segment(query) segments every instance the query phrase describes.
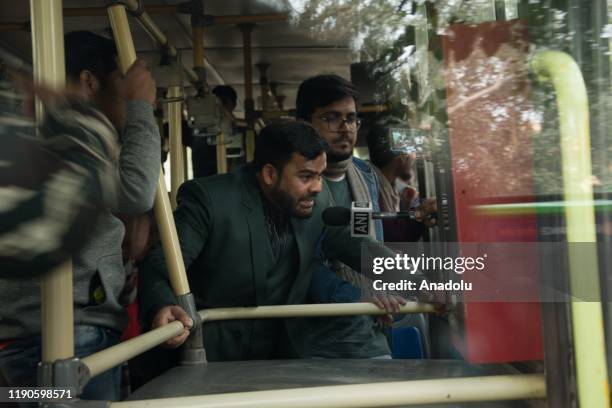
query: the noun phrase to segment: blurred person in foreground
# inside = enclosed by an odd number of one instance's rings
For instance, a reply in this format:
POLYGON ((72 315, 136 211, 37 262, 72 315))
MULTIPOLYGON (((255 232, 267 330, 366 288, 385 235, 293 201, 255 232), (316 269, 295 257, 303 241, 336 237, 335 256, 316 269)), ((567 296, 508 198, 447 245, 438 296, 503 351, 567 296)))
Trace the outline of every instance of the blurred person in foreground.
POLYGON ((43 85, 35 85, 26 77, 16 76, 13 82, 0 81, 0 236, 0 278, 25 279, 47 272, 65 260, 83 245, 104 206, 110 205, 116 201, 117 178, 113 171, 113 157, 120 148, 111 123, 73 90, 51 91, 43 85), (38 127, 34 120, 34 96, 38 97, 45 109, 44 119, 38 127), (21 92, 13 90, 15 83, 21 92))
MULTIPOLYGON (((128 319, 122 294, 126 285, 126 275, 122 259, 122 241, 125 229, 117 214, 141 214, 152 207, 159 174, 160 152, 160 138, 153 112, 156 90, 154 80, 142 61, 136 61, 123 76, 118 69, 115 45, 113 41, 90 32, 78 31, 65 35, 65 50, 67 83, 80 94, 112 130, 115 141, 122 146, 109 154, 112 161, 112 170, 118 182, 115 202, 104 209, 91 229, 91 237, 77 253, 73 254, 75 345, 75 356, 82 357, 117 344, 128 319)), ((18 281, 0 280, 0 371, 10 386, 31 386, 36 384, 36 367, 41 358, 40 315, 40 286, 38 278, 18 281)), ((93 378, 84 388, 81 399, 119 400, 122 367, 116 367, 93 378)), ((74 128, 88 126, 87 122, 74 117, 74 128)), ((64 194, 79 194, 79 189, 75 186, 64 194)), ((45 231, 54 227, 47 225, 45 231)))

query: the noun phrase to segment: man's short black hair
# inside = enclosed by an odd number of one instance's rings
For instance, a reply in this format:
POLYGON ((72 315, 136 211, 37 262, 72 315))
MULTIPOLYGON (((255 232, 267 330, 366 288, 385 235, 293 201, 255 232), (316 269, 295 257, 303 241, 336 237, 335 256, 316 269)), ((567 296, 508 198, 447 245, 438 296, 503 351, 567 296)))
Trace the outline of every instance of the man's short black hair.
POLYGON ((271 123, 264 128, 258 136, 255 148, 253 163, 254 170, 259 171, 267 164, 272 164, 280 173, 290 160, 293 153, 298 153, 308 160, 313 160, 328 150, 328 144, 311 125, 303 121, 287 120, 280 120, 271 123))
POLYGON ((233 87, 228 85, 218 85, 213 88, 212 91, 213 94, 223 101, 227 101, 231 103, 235 108, 237 104, 237 94, 233 87))
POLYGON ((114 41, 88 31, 73 31, 64 36, 66 74, 69 80, 78 81, 81 71, 88 70, 104 85, 109 74, 117 69, 117 51, 114 41))
POLYGON ((357 106, 359 94, 356 87, 349 81, 337 75, 329 74, 324 75, 320 75, 309 78, 302 82, 299 87, 296 99, 296 111, 298 119, 309 121, 311 120, 311 116, 316 108, 323 107, 347 97, 353 97, 357 106))

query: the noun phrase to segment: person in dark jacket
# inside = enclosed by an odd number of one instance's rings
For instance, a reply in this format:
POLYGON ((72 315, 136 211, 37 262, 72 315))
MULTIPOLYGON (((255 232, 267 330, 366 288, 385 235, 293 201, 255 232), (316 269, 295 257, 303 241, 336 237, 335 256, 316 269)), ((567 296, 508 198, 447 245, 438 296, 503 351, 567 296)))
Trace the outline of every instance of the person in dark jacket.
MULTIPOLYGON (((236 172, 188 181, 178 190, 178 206, 174 215, 190 286, 198 309, 225 307, 297 304, 304 303, 311 278, 310 266, 318 244, 329 255, 359 270, 362 239, 351 238, 348 228, 323 228, 322 213, 330 199, 323 187, 322 175, 327 163, 327 144, 310 124, 294 121, 282 121, 266 126, 258 137, 252 164, 236 172)), ((209 361, 266 359, 293 355, 294 346, 301 341, 301 330, 294 318, 283 321, 272 319, 209 322, 204 327, 204 343, 209 361)), ((169 284, 168 271, 161 245, 149 251, 141 266, 141 309, 146 323, 155 328, 179 319, 189 328, 193 323, 178 305, 169 284)), ((177 347, 187 338, 188 330, 165 344, 170 347, 177 347)))

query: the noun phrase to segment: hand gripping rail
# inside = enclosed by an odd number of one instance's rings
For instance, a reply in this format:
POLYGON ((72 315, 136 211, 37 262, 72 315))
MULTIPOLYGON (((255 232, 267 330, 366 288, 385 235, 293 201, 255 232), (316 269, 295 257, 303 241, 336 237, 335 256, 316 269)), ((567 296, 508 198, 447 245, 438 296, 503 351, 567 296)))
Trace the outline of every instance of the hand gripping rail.
MULTIPOLYGON (((187 294, 190 292, 181 251, 178 242, 178 238, 163 174, 160 171, 154 206, 156 219, 160 232, 162 244, 170 273, 170 283, 176 296, 187 294)), ((109 18, 117 47, 120 69, 124 74, 136 59, 136 55, 127 18, 126 10, 123 4, 113 4, 108 7, 109 18)))
MULTIPOLYGON (((318 304, 225 308, 201 310, 198 313, 203 323, 222 320, 283 318, 296 317, 342 316, 355 315, 383 315, 388 313, 371 303, 342 303, 338 304, 318 304)), ((134 357, 161 344, 167 340, 181 334, 185 328, 180 322, 176 321, 119 344, 86 357, 80 361, 89 369, 89 375, 93 377, 134 357)), ((410 302, 400 308, 400 314, 417 313, 432 313, 436 311, 433 305, 410 302)))

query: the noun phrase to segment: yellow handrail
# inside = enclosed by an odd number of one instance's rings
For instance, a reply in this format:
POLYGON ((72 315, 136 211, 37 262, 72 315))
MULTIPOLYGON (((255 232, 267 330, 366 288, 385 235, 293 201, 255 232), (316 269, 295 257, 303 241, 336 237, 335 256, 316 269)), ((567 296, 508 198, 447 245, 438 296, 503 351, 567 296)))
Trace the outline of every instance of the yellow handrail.
MULTIPOLYGON (((74 356, 73 315, 73 286, 72 263, 68 261, 41 277, 41 323, 42 345, 42 362, 51 363, 58 359, 66 359, 74 356)), ((61 0, 30 0, 32 28, 33 63, 35 82, 41 82, 50 88, 61 89, 65 86, 65 73, 62 4, 61 0)), ((42 122, 43 114, 42 104, 37 102, 36 109, 37 120, 42 122)))
MULTIPOLYGON (((160 171, 154 206, 156 219, 164 252, 168 266, 170 283, 176 296, 190 293, 190 291, 176 229, 164 178, 160 171)), ((117 46, 119 65, 122 72, 126 72, 136 59, 136 55, 125 8, 122 4, 116 4, 108 7, 108 13, 113 33, 117 46)))
MULTIPOLYGON (((178 189, 185 180, 185 162, 184 147, 182 143, 182 132, 181 111, 182 105, 181 101, 168 103, 169 138, 170 144, 170 157, 171 195, 171 203, 174 210, 177 204, 176 199, 178 189)), ((178 86, 173 86, 168 89, 168 98, 176 98, 182 96, 182 87, 178 86)))
POLYGON ((570 285, 571 292, 573 296, 571 306, 579 405, 584 408, 610 407, 608 376, 607 374, 603 317, 600 299, 600 290, 596 247, 595 218, 594 214, 590 149, 588 99, 582 75, 577 64, 568 54, 557 51, 541 51, 535 55, 531 62, 532 69, 542 81, 551 82, 556 92, 560 123, 562 165, 564 200, 568 202, 590 202, 590 205, 576 206, 568 206, 564 208, 567 232, 570 285), (585 294, 595 297, 593 302, 580 301, 576 296, 585 294), (594 243, 579 247, 570 243, 594 243))
POLYGON ((164 407, 241 408, 279 408, 292 407, 296 408, 353 407, 377 407, 420 406, 441 403, 486 402, 505 400, 513 400, 545 398, 546 392, 544 376, 540 374, 518 375, 507 375, 433 379, 406 381, 312 387, 242 392, 183 397, 120 402, 111 402, 110 408, 159 408, 164 407))
MULTIPOLYGON (((262 319, 302 317, 342 316, 365 315, 380 315, 388 313, 371 303, 336 303, 334 304, 317 304, 279 305, 252 307, 221 308, 205 309, 198 311, 203 324, 213 321, 244 319, 262 319)), ((178 335, 185 329, 180 322, 176 321, 140 335, 131 339, 83 358, 82 361, 88 368, 92 377, 97 375, 153 348, 167 340, 178 335)), ((432 313, 436 311, 434 305, 410 302, 400 307, 399 314, 422 313, 432 313)))
MULTIPOLYGON (((205 309, 198 311, 201 319, 204 323, 221 320, 254 319, 309 317, 340 316, 369 315, 383 315, 389 313, 382 309, 371 303, 335 303, 333 304, 305 304, 283 305, 260 306, 254 307, 237 307, 205 309)), ((408 302, 401 306, 399 313, 403 314, 418 313, 435 313, 436 310, 433 304, 408 302)))

